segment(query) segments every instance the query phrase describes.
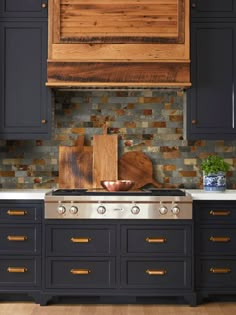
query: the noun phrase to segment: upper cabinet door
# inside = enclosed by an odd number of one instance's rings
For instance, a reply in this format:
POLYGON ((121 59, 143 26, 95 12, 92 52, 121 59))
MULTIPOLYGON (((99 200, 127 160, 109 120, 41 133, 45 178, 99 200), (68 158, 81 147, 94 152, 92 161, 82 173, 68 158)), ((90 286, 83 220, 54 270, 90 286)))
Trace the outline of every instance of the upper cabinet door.
POLYGON ((235 0, 191 0, 191 16, 194 17, 235 17, 236 15, 236 5, 235 0))
POLYGON ((47 12, 48 0, 1 0, 0 3, 0 17, 47 17, 47 12))

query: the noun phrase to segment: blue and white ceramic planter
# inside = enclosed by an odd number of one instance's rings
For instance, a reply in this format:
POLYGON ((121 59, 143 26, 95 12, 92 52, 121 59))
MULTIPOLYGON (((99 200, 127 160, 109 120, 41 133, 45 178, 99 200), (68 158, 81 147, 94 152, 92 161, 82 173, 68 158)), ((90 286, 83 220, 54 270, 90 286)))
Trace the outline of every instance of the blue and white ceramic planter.
POLYGON ((216 174, 209 174, 207 175, 203 174, 203 182, 204 190, 207 191, 217 192, 221 192, 225 191, 226 187, 226 179, 225 172, 220 172, 216 174))

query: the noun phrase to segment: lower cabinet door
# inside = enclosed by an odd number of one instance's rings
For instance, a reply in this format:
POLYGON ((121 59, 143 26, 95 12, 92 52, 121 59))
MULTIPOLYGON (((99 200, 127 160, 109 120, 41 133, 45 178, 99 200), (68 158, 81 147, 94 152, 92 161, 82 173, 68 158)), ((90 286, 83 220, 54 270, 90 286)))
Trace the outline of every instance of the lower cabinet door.
POLYGON ((132 259, 123 259, 122 264, 122 286, 132 288, 149 288, 172 289, 190 289, 192 284, 191 275, 191 258, 179 258, 151 259, 139 259, 138 260, 132 259))
POLYGON ((35 287, 40 286, 41 282, 41 261, 40 257, 29 257, 23 256, 19 257, 2 256, 0 259, 0 287, 10 287, 19 289, 26 287, 35 287))
POLYGON ((236 260, 230 259, 215 259, 211 258, 209 259, 201 259, 197 266, 197 275, 196 279, 197 287, 200 288, 236 288, 236 260))
POLYGON ((115 258, 83 258, 77 259, 71 258, 60 258, 48 258, 47 262, 46 271, 46 288, 70 288, 74 289, 89 288, 109 288, 114 287, 115 283, 115 258))

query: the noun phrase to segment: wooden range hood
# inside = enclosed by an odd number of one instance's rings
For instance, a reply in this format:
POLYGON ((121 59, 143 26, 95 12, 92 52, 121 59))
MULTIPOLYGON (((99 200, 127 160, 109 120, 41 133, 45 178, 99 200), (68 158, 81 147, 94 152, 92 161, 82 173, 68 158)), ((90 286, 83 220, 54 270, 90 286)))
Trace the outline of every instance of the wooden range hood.
POLYGON ((49 37, 48 60, 48 79, 47 86, 54 87, 143 87, 190 87, 189 32, 189 0, 49 0, 49 37))

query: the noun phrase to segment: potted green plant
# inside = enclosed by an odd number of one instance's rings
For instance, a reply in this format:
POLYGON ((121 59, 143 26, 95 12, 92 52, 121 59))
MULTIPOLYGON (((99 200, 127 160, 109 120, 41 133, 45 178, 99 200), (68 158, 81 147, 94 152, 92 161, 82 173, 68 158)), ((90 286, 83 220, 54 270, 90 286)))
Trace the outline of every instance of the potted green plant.
POLYGON ((207 157, 207 158, 203 160, 201 164, 201 168, 203 172, 203 182, 204 190, 209 191, 225 191, 226 187, 226 172, 230 169, 230 165, 226 162, 225 162, 223 158, 217 155, 211 155, 207 157))

